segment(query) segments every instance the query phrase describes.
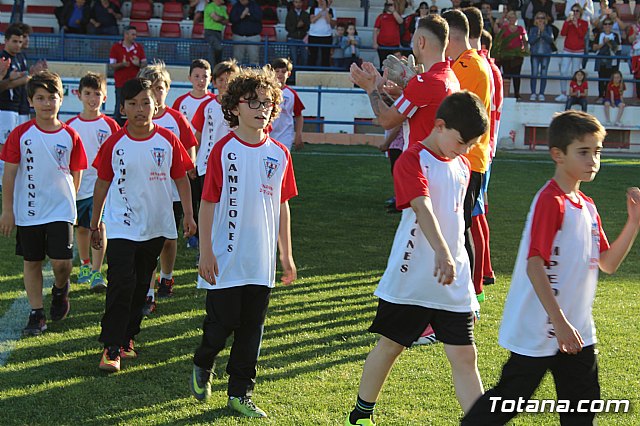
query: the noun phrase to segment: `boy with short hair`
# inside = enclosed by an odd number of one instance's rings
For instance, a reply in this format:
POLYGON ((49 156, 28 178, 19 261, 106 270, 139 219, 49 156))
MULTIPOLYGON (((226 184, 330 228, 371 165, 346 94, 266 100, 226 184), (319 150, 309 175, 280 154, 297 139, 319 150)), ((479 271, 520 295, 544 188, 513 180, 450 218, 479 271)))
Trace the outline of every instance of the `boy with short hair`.
POLYGON ((198 287, 207 289, 206 307, 202 343, 195 353, 191 382, 191 391, 198 400, 206 400, 211 394, 210 380, 216 357, 225 346, 228 337, 233 333, 234 337, 226 370, 229 375, 228 392, 230 408, 247 417, 266 417, 265 412, 256 406, 251 399, 256 377, 256 369, 270 293, 275 284, 276 253, 279 248, 283 274, 281 279, 284 285, 290 285, 297 277, 291 246, 289 200, 298 194, 290 155, 285 146, 267 136, 265 129, 277 114, 281 98, 281 90, 272 70, 265 68, 261 70, 244 68, 230 84, 227 92, 221 99, 224 116, 234 130, 214 145, 208 164, 199 216, 201 231, 198 287))
MULTIPOLYGON (((101 108, 107 97, 107 83, 104 75, 88 72, 79 82, 78 96, 83 106, 83 111, 66 123, 81 136, 89 164, 93 162, 102 143, 121 128, 112 118, 108 117, 101 112, 101 108)), ((97 178, 95 169, 89 168, 83 173, 77 196, 76 206, 78 219, 77 220, 76 239, 78 247, 78 253, 81 263, 77 280, 78 284, 90 283, 90 291, 103 291, 107 287, 101 270, 106 248, 106 235, 104 227, 102 231, 103 238, 101 250, 91 249, 90 221, 92 214, 94 185, 97 178)))
POLYGON ((503 412, 500 408, 502 400, 529 400, 547 371, 551 370, 555 382, 558 400, 568 400, 570 405, 560 416, 560 424, 593 424, 595 413, 579 411, 579 400, 600 400, 595 328, 591 312, 596 290, 599 269, 607 273, 614 273, 630 249, 640 228, 640 188, 629 188, 627 194, 628 219, 617 239, 610 246, 602 228, 600 217, 593 201, 580 191, 580 182, 591 182, 600 168, 600 156, 606 131, 596 118, 584 112, 571 110, 556 115, 549 126, 549 149, 556 166, 554 176, 535 196, 526 222, 505 306, 499 337, 499 344, 512 352, 504 367, 499 383, 480 398, 462 421, 462 425, 493 425, 504 424, 516 415, 517 411, 503 412))
POLYGON ((5 163, 3 181, 2 214, 0 218, 0 232, 7 237, 17 225, 16 254, 24 258, 24 283, 31 310, 27 326, 23 329, 23 335, 40 335, 47 327, 43 306, 42 289, 43 283, 42 266, 45 256, 49 256, 54 275, 50 313, 51 319, 55 321, 64 319, 70 310, 69 297, 69 278, 72 267, 73 224, 76 220, 75 200, 82 172, 87 166, 86 155, 78 133, 57 118, 63 97, 62 81, 58 75, 48 71, 43 71, 31 77, 27 84, 27 98, 34 109, 36 118, 15 128, 9 135, 0 157, 5 163))
MULTIPOLYGON (((153 118, 154 123, 172 132, 182 144, 187 151, 191 160, 194 161, 197 142, 185 117, 179 112, 167 106, 165 102, 170 88, 171 80, 170 75, 163 61, 154 61, 152 64, 140 70, 137 77, 146 79, 152 82, 151 88, 155 98, 156 112, 153 118)), ((177 239, 167 238, 160 256, 160 276, 157 282, 159 298, 172 297, 174 284, 173 273, 177 252, 177 239)), ((156 310, 155 291, 156 279, 151 281, 143 310, 144 315, 149 315, 156 310)), ((173 184, 173 207, 176 230, 178 231, 183 215, 178 189, 173 184)), ((190 178, 195 175, 195 170, 189 169, 188 173, 190 178)))
POLYGON ((102 329, 99 339, 104 347, 99 369, 111 372, 119 371, 121 358, 136 358, 137 354, 133 346, 135 336, 139 333, 145 296, 165 240, 178 238, 172 208, 172 180, 177 188, 184 212, 183 227, 185 237, 193 234, 195 227, 191 205, 189 182, 186 173, 193 165, 183 145, 172 132, 154 123, 153 116, 156 110, 156 101, 151 82, 145 79, 136 78, 125 83, 122 89, 121 111, 129 118, 124 127, 109 138, 102 146, 93 164, 97 171, 91 227, 92 246, 96 249, 101 248, 102 229, 99 225, 102 217, 106 198, 104 221, 109 232, 109 242, 107 248, 108 270, 108 282, 105 310, 101 323, 102 329))
POLYGON ((399 355, 419 337, 428 324, 432 326, 440 341, 444 342, 444 350, 451 365, 456 394, 463 411, 467 411, 483 391, 476 363, 477 358, 473 335, 474 311, 478 309, 470 271, 469 259, 464 248, 464 230, 463 203, 471 172, 468 160, 463 156, 489 127, 488 116, 479 98, 471 92, 464 91, 453 94, 444 99, 437 111, 433 130, 425 140, 412 146, 400 156, 394 167, 394 182, 397 208, 403 209, 402 218, 397 230, 387 267, 375 293, 379 300, 376 316, 369 330, 382 335, 376 346, 370 353, 365 363, 355 408, 347 417, 345 425, 375 425, 373 418, 374 407, 387 376, 399 355))
POLYGON ((273 121, 270 136, 285 145, 290 151, 294 145, 297 150, 305 148, 302 139, 302 131, 304 122, 304 118, 301 113, 305 108, 296 91, 285 84, 291 75, 293 66, 291 62, 285 58, 278 58, 272 61, 271 66, 274 71, 281 86, 283 100, 280 106, 280 113, 277 118, 273 121))

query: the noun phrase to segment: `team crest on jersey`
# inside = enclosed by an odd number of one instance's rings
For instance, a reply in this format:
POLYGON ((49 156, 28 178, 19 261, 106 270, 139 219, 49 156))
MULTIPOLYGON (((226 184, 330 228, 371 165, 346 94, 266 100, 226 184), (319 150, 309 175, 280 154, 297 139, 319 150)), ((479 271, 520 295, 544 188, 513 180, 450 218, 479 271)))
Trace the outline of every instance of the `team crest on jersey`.
POLYGON ((68 149, 67 147, 63 145, 57 144, 55 147, 55 151, 56 159, 59 165, 63 167, 64 159, 64 158, 68 149))
POLYGON ((96 135, 98 142, 98 146, 101 146, 103 143, 108 137, 108 131, 107 131, 103 129, 98 129, 96 133, 96 135))
POLYGON ((152 148, 151 153, 152 157, 156 166, 160 168, 164 164, 166 157, 166 153, 164 149, 162 148, 152 148))
POLYGON ((267 178, 270 179, 275 173, 279 166, 279 163, 277 159, 271 157, 267 157, 263 159, 263 161, 267 178))

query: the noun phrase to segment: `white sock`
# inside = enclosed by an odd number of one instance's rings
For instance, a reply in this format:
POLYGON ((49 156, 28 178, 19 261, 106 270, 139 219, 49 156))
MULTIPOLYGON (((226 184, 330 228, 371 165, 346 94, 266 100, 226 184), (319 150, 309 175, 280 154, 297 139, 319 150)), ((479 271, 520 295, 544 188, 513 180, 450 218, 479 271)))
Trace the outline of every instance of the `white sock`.
POLYGON ((148 291, 147 296, 152 298, 152 300, 155 300, 155 290, 154 288, 150 288, 148 291))
POLYGON ((171 280, 172 278, 172 272, 168 273, 163 273, 165 272, 161 271, 160 276, 161 281, 162 279, 171 280))

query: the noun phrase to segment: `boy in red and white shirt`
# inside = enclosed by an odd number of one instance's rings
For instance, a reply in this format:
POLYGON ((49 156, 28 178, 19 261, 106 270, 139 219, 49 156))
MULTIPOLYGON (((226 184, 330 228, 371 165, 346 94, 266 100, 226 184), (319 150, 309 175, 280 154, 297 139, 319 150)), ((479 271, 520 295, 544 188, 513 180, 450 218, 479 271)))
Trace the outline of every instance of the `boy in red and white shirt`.
POLYGON ((196 227, 191 209, 190 189, 186 171, 192 169, 193 165, 183 145, 173 133, 151 121, 156 109, 155 97, 149 80, 136 78, 123 85, 123 99, 122 112, 127 114, 128 120, 125 127, 110 137, 102 146, 93 164, 98 174, 94 192, 94 203, 91 224, 92 247, 100 249, 102 241, 102 230, 99 226, 106 201, 104 217, 109 239, 107 250, 109 285, 107 289, 105 312, 101 322, 102 329, 99 340, 105 345, 99 368, 106 371, 120 371, 120 357, 132 358, 138 356, 133 347, 133 340, 140 330, 146 293, 160 254, 166 239, 176 239, 177 235, 172 208, 173 182, 177 188, 184 212, 183 228, 185 237, 193 234, 196 227))
POLYGON ((283 99, 278 117, 273 122, 270 137, 283 144, 290 150, 294 147, 298 150, 303 148, 304 144, 302 140, 302 132, 304 121, 302 112, 305 108, 296 91, 285 84, 287 80, 291 75, 293 65, 287 58, 279 58, 272 61, 271 66, 275 73, 281 85, 283 99))
POLYGON ((369 330, 381 336, 376 346, 369 354, 365 362, 356 405, 346 420, 345 425, 373 425, 373 414, 375 405, 387 376, 396 360, 405 348, 412 345, 430 323, 444 347, 451 366, 458 400, 465 413, 482 393, 483 389, 476 363, 476 353, 473 335, 474 312, 479 306, 475 295, 468 256, 464 246, 464 201, 471 174, 469 161, 463 156, 489 128, 489 117, 480 99, 472 92, 462 91, 445 98, 437 112, 433 130, 425 140, 412 146, 401 155, 394 167, 394 183, 397 207, 404 209, 394 240, 386 269, 375 292, 379 299, 376 316, 369 330))
POLYGON ((627 198, 628 219, 617 240, 609 246, 594 202, 579 190, 580 182, 591 182, 600 168, 600 157, 605 130, 595 117, 583 112, 571 110, 557 115, 549 126, 550 155, 556 164, 554 177, 535 196, 526 222, 505 307, 499 335, 499 344, 512 352, 504 367, 499 383, 480 398, 462 421, 463 425, 504 424, 516 415, 518 411, 501 409, 503 401, 529 400, 547 371, 551 370, 556 385, 557 399, 569 401, 569 406, 560 415, 560 424, 593 424, 595 412, 580 409, 580 401, 601 399, 595 344, 596 340, 592 309, 600 269, 607 273, 615 272, 630 249, 640 228, 640 188, 629 188, 627 198))
MULTIPOLYGON (((152 90, 155 97, 157 109, 153 119, 154 124, 158 125, 172 132, 182 144, 189 155, 190 159, 194 162, 197 142, 189 124, 184 116, 178 111, 167 106, 165 102, 170 88, 171 77, 164 63, 160 61, 156 61, 139 72, 138 76, 152 82, 152 90)), ((174 282, 173 273, 177 251, 177 239, 167 238, 164 243, 164 247, 160 256, 160 276, 158 282, 158 297, 172 297, 174 282)), ((173 207, 175 225, 177 232, 183 216, 183 212, 177 188, 173 184, 173 207)), ((146 316, 155 311, 156 306, 154 289, 156 280, 152 278, 143 311, 146 316)), ((189 169, 188 174, 191 180, 195 178, 195 169, 189 169)))
POLYGON ((39 335, 47 328, 43 305, 42 288, 43 284, 42 263, 47 255, 50 259, 55 279, 52 294, 50 316, 53 321, 65 319, 70 309, 68 294, 70 285, 69 278, 72 267, 73 224, 76 220, 75 200, 82 172, 87 166, 86 155, 78 133, 57 118, 63 97, 63 86, 59 76, 49 71, 43 71, 32 76, 27 83, 27 97, 35 112, 36 118, 17 127, 9 135, 0 156, 5 163, 3 178, 2 214, 0 218, 0 232, 8 238, 13 228, 17 226, 16 253, 24 258, 24 283, 31 310, 27 326, 23 329, 23 335, 39 335))
POLYGON ((298 194, 290 155, 288 149, 267 135, 266 128, 277 113, 281 98, 280 84, 271 70, 243 69, 232 81, 222 101, 225 117, 235 130, 215 144, 208 163, 200 211, 200 256, 198 287, 207 289, 206 306, 207 315, 204 322, 202 343, 195 352, 191 383, 192 394, 199 400, 207 399, 211 392, 211 371, 218 353, 224 348, 228 337, 234 334, 230 357, 227 364, 229 407, 245 416, 252 417, 266 417, 265 412, 252 403, 251 396, 255 383, 257 361, 271 289, 275 286, 276 254, 279 249, 283 274, 281 279, 284 285, 290 285, 297 277, 291 246, 289 199, 298 194))
MULTIPOLYGON (((107 92, 106 77, 89 71, 79 82, 78 96, 83 105, 83 111, 68 121, 68 125, 77 131, 83 143, 89 164, 93 162, 102 143, 121 127, 114 120, 101 113, 101 108, 106 99, 107 92)), ((77 196, 76 206, 78 219, 77 218, 76 238, 81 265, 78 275, 78 284, 90 283, 90 291, 101 291, 107 288, 101 270, 106 248, 106 234, 103 228, 103 247, 99 250, 92 250, 90 258, 91 240, 89 231, 93 204, 93 192, 97 175, 95 169, 89 168, 83 173, 77 196)))

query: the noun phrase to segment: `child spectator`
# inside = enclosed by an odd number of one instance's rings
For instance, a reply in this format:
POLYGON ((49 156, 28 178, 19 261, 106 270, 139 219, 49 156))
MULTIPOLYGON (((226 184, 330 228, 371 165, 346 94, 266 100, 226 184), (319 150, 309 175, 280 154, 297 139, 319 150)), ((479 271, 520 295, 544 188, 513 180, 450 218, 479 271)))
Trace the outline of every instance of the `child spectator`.
POLYGON ((600 33, 598 43, 594 45, 594 49, 600 57, 596 59, 596 63, 595 67, 598 72, 598 77, 601 79, 598 84, 599 90, 598 96, 601 102, 603 102, 605 98, 605 94, 607 83, 606 79, 609 79, 618 68, 618 61, 608 57, 616 55, 620 44, 620 40, 618 35, 611 31, 612 25, 612 21, 607 19, 603 23, 603 32, 600 33))
POLYGON ((189 182, 186 173, 193 165, 183 145, 172 132, 154 123, 153 118, 156 108, 156 98, 149 80, 136 78, 125 83, 122 89, 122 112, 129 118, 124 127, 109 138, 101 147, 93 164, 98 174, 94 192, 94 203, 91 224, 92 245, 94 249, 101 249, 102 231, 100 224, 105 205, 104 220, 108 233, 107 255, 109 284, 107 288, 105 310, 101 323, 102 328, 99 340, 104 346, 99 368, 111 372, 119 371, 121 358, 135 358, 134 338, 139 333, 145 296, 165 240, 177 238, 172 208, 172 181, 177 188, 184 213, 183 227, 185 237, 192 235, 196 229, 191 206, 189 182))
POLYGON ((349 69, 352 63, 358 64, 361 62, 360 57, 360 50, 361 42, 357 32, 355 24, 351 23, 347 25, 346 31, 346 35, 341 38, 340 44, 343 51, 344 58, 343 61, 343 68, 349 69))
POLYGON ((283 273, 281 280, 286 285, 291 284, 297 276, 292 254, 288 199, 298 195, 289 151, 281 144, 267 136, 265 130, 270 122, 278 113, 281 96, 280 84, 271 70, 244 69, 230 83, 227 93, 221 97, 223 111, 230 127, 236 128, 214 146, 207 168, 199 217, 201 229, 198 287, 207 289, 206 306, 202 343, 195 352, 191 377, 191 391, 198 400, 206 400, 211 394, 210 380, 216 357, 225 346, 229 335, 234 335, 226 370, 229 375, 228 390, 228 406, 245 417, 267 417, 266 413, 255 405, 251 398, 255 383, 256 369, 270 293, 275 284, 276 251, 278 247, 283 273))
POLYGON ((462 156, 490 128, 485 106, 475 94, 465 91, 448 96, 441 104, 437 111, 433 130, 426 139, 412 146, 399 157, 394 169, 394 184, 397 207, 404 210, 394 241, 386 270, 375 292, 379 299, 377 312, 369 331, 380 334, 380 339, 365 361, 356 404, 354 409, 347 418, 344 425, 374 425, 373 411, 383 385, 393 365, 406 346, 410 347, 430 323, 445 347, 445 351, 452 368, 453 379, 458 400, 465 413, 483 391, 476 363, 476 353, 473 336, 473 311, 479 309, 472 281, 468 257, 464 245, 463 201, 471 173, 469 162, 462 156), (423 172, 428 169, 428 180, 423 172))
POLYGON ((499 343, 511 353, 496 387, 488 391, 480 398, 462 421, 462 425, 504 425, 521 410, 501 410, 501 401, 528 401, 549 369, 555 382, 558 400, 569 401, 569 406, 560 413, 560 424, 594 424, 594 411, 580 409, 579 401, 600 399, 595 328, 592 311, 598 278, 598 268, 607 273, 615 272, 631 247, 640 227, 640 189, 631 187, 627 193, 628 219, 617 240, 610 245, 605 234, 594 202, 579 190, 581 182, 591 182, 598 172, 605 130, 595 117, 583 112, 571 110, 556 115, 549 126, 549 144, 551 157, 555 163, 555 176, 535 195, 524 229, 500 328, 499 343))
MULTIPOLYGON (((212 93, 208 91, 208 87, 211 81, 211 68, 209 62, 203 59, 197 59, 191 62, 188 80, 192 83, 192 90, 176 99, 172 107, 173 109, 181 112, 190 124, 192 132, 196 131, 192 123, 194 117, 199 107, 202 103, 215 97, 212 93)), ((201 186, 200 181, 197 177, 197 173, 193 173, 190 179, 192 194, 193 211, 196 212, 199 208, 199 201, 201 197, 201 186)), ((187 240, 187 248, 198 249, 198 232, 187 240)))
POLYGON ((304 118, 301 113, 305 108, 296 91, 285 84, 291 74, 293 66, 291 62, 285 58, 279 58, 274 60, 271 64, 272 69, 274 70, 282 91, 282 102, 280 105, 280 114, 272 121, 272 129, 270 133, 271 138, 281 143, 290 150, 294 147, 299 150, 304 148, 304 143, 302 139, 302 131, 304 122, 304 118))
MULTIPOLYGON (((101 108, 107 98, 107 84, 105 75, 89 72, 80 79, 78 96, 83 106, 83 111, 66 123, 77 132, 82 140, 89 164, 93 162, 101 145, 114 133, 121 128, 113 119, 102 114, 101 108)), ((101 270, 106 248, 106 236, 104 224, 100 224, 103 237, 101 250, 91 250, 90 224, 92 213, 94 188, 97 177, 96 170, 91 167, 83 173, 77 196, 76 206, 77 210, 77 219, 76 238, 81 265, 79 270, 77 282, 81 284, 90 283, 90 291, 102 291, 107 288, 101 270)))
POLYGON ((344 23, 341 22, 336 24, 335 31, 333 35, 332 42, 333 47, 332 50, 332 66, 340 68, 344 68, 344 57, 345 57, 343 49, 341 47, 341 42, 346 30, 346 27, 344 23))
POLYGON ((623 100, 623 95, 626 88, 621 71, 616 70, 611 76, 606 91, 604 105, 604 109, 606 124, 610 125, 610 107, 618 108, 615 123, 616 126, 622 126, 622 121, 621 121, 625 106, 626 106, 623 100))
POLYGON ((285 26, 287 33, 287 41, 290 45, 289 47, 293 64, 297 66, 306 65, 307 61, 307 53, 305 39, 308 35, 310 24, 310 17, 308 12, 303 9, 303 0, 294 0, 291 7, 288 12, 285 19, 285 26), (294 44, 297 46, 290 46, 294 44))
MULTIPOLYGON (((180 112, 168 107, 165 103, 171 83, 170 75, 163 61, 156 61, 139 71, 138 77, 152 82, 151 90, 155 97, 156 112, 153 118, 153 123, 166 129, 173 133, 183 145, 191 160, 195 161, 197 141, 186 118, 180 112)), ((177 237, 173 238, 166 237, 160 257, 160 276, 158 280, 158 298, 172 297, 174 282, 173 273, 177 251, 177 237)), ((181 198, 176 186, 172 184, 173 190, 173 208, 176 230, 177 232, 183 216, 181 198)), ((144 308, 144 315, 150 315, 156 308, 154 289, 156 281, 152 279, 148 292, 144 308)), ((193 169, 187 169, 189 177, 196 177, 193 169)))
POLYGON ((46 255, 50 259, 54 276, 50 314, 52 321, 64 320, 70 310, 69 293, 73 253, 73 224, 76 220, 75 200, 82 172, 87 166, 86 155, 78 133, 57 118, 63 98, 63 86, 59 76, 49 71, 42 71, 29 78, 26 89, 29 101, 35 112, 35 119, 18 126, 9 135, 0 156, 5 162, 3 179, 2 214, 0 218, 0 232, 7 237, 17 225, 16 254, 24 258, 24 283, 31 310, 27 326, 23 330, 23 335, 40 335, 47 328, 43 305, 42 289, 43 285, 42 264, 46 255))
MULTIPOLYGON (((582 60, 580 56, 584 54, 585 45, 586 45, 585 39, 589 26, 588 22, 583 19, 583 8, 577 3, 571 7, 571 11, 567 17, 562 27, 560 34, 565 37, 563 51, 564 55, 573 55, 561 58, 560 74, 565 77, 569 77, 577 70, 581 68, 582 60)), ((565 80, 560 80, 561 94, 555 98, 555 102, 566 102, 567 98, 566 93, 567 84, 565 80)))
POLYGON ((570 83, 568 97, 565 110, 569 110, 574 105, 579 104, 585 113, 587 109, 588 83, 586 79, 586 73, 582 70, 577 70, 574 74, 570 83))

